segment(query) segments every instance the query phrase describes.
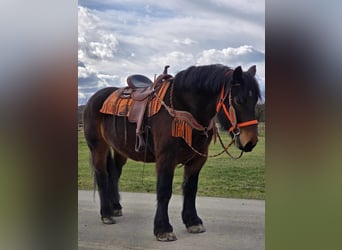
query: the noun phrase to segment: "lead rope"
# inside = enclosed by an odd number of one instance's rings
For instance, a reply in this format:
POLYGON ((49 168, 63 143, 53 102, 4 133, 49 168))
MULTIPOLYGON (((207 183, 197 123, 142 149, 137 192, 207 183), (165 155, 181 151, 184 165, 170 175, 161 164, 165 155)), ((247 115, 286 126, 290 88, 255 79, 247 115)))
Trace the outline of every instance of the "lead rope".
POLYGON ((234 156, 230 153, 229 153, 228 149, 230 145, 231 145, 235 142, 235 138, 236 136, 234 133, 234 137, 230 144, 226 147, 224 145, 221 137, 218 132, 217 135, 219 139, 221 145, 223 149, 223 152, 226 152, 228 156, 232 157, 231 158, 236 160, 237 159, 241 158, 243 154, 243 152, 241 149, 240 155, 236 157, 234 156))
POLYGON ((200 152, 192 146, 188 144, 187 144, 194 152, 203 157, 206 157, 211 158, 216 157, 222 155, 225 151, 229 157, 230 156, 233 159, 238 159, 242 157, 243 153, 243 152, 241 149, 240 155, 236 157, 229 153, 228 149, 235 141, 235 137, 226 147, 224 144, 221 137, 217 131, 217 135, 219 139, 221 145, 223 149, 222 151, 216 154, 211 155, 202 153, 200 152))

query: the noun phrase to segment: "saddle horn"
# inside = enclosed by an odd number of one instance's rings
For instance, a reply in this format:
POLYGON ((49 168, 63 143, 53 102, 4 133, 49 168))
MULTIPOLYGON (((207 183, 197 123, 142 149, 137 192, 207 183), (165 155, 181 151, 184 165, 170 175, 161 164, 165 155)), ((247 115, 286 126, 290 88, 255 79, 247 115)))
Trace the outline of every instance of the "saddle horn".
POLYGON ((169 67, 171 66, 167 65, 164 67, 163 75, 164 74, 168 74, 168 72, 167 72, 169 67))

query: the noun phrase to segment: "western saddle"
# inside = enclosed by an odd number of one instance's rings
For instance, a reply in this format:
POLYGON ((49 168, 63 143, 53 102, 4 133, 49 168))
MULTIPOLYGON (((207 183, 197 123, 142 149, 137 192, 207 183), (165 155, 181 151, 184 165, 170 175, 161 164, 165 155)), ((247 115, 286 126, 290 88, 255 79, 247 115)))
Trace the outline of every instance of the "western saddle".
MULTIPOLYGON (((117 116, 123 116, 127 118, 129 122, 136 123, 136 136, 135 151, 138 152, 142 151, 146 146, 143 134, 144 133, 143 122, 145 114, 149 117, 157 113, 161 106, 160 100, 163 99, 168 88, 170 81, 173 77, 167 73, 168 65, 166 65, 162 74, 159 75, 153 82, 147 77, 143 75, 130 75, 127 79, 127 86, 123 88, 120 88, 113 92, 104 102, 100 112, 117 116)), ((125 135, 127 134, 125 130, 125 135)))

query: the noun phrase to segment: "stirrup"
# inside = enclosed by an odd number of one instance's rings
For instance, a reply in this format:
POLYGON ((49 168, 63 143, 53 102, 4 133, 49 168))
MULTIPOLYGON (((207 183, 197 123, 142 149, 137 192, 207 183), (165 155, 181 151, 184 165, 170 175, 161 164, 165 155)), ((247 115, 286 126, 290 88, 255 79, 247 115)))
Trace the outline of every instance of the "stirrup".
POLYGON ((146 145, 143 137, 142 132, 138 133, 140 134, 136 134, 136 138, 135 149, 136 152, 140 152, 144 150, 146 145))

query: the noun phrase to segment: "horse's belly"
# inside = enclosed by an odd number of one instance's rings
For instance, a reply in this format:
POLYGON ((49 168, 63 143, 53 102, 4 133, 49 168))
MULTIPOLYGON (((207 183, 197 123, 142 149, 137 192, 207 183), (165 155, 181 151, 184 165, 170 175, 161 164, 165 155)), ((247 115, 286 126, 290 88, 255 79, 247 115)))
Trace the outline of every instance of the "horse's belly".
POLYGON ((141 152, 136 152, 133 145, 133 148, 127 147, 122 147, 122 145, 119 145, 111 144, 113 150, 122 155, 126 157, 135 161, 146 162, 155 162, 155 158, 153 154, 148 150, 147 151, 145 155, 145 150, 141 152))
MULTIPOLYGON (((126 157, 136 161, 151 162, 155 162, 155 156, 151 153, 149 149, 143 150, 139 152, 135 152, 136 136, 136 125, 125 120, 121 117, 117 117, 107 116, 104 120, 102 128, 102 132, 103 136, 107 142, 113 149, 113 150, 122 155, 126 157)), ((145 140, 146 143, 146 137, 145 140)))

